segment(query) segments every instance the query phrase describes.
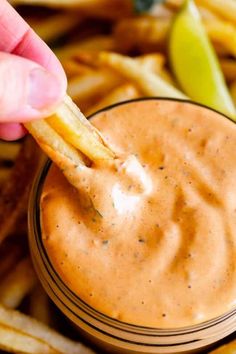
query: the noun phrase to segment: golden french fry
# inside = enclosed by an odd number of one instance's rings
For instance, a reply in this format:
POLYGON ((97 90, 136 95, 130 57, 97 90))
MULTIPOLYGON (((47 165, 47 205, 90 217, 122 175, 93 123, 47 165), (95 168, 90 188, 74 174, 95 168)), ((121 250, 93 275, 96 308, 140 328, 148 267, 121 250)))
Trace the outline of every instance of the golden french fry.
POLYGON ((138 63, 148 70, 154 73, 159 75, 160 77, 174 86, 176 86, 176 84, 174 80, 169 71, 167 71, 164 67, 165 62, 165 58, 163 54, 159 53, 150 53, 152 54, 148 54, 137 57, 135 59, 138 63))
POLYGON ((0 200, 0 244, 9 235, 20 216, 25 213, 27 206, 28 195, 30 190, 33 179, 36 169, 37 169, 41 154, 39 150, 33 140, 29 136, 24 142, 17 158, 14 166, 9 177, 4 184, 1 191, 0 200))
POLYGON ((51 322, 51 317, 49 305, 49 299, 46 293, 40 284, 38 283, 34 288, 30 295, 30 315, 34 318, 47 325, 50 325, 52 321, 51 322))
POLYGON ((68 90, 68 95, 75 101, 78 97, 80 101, 90 98, 99 93, 101 95, 106 93, 121 83, 121 79, 113 74, 110 70, 105 69, 103 70, 95 70, 82 76, 76 77, 69 81, 68 90))
POLYGON ((220 347, 210 352, 209 354, 235 354, 236 352, 236 340, 234 341, 233 341, 224 345, 220 346, 220 347))
MULTIPOLYGON (((50 125, 43 119, 34 121, 24 124, 30 133, 34 138, 42 149, 53 161, 54 153, 51 157, 51 150, 56 152, 72 162, 77 165, 84 164, 83 158, 79 152, 77 151, 70 145, 61 138, 61 136, 52 129, 50 125)), ((55 161, 56 165, 60 161, 55 161)), ((59 166, 59 167, 63 169, 63 166, 59 166)))
POLYGON ((76 105, 72 101, 68 95, 62 104, 58 107, 56 114, 48 118, 47 117, 47 122, 68 142, 73 146, 78 149, 82 152, 90 159, 95 162, 101 160, 109 160, 115 157, 114 153, 104 145, 100 135, 98 134, 96 130, 88 121, 84 116, 76 105))
POLYGON ((136 62, 143 66, 142 67, 155 73, 160 73, 160 72, 163 67, 165 62, 165 58, 163 54, 159 53, 150 53, 152 54, 148 54, 140 56, 135 58, 136 62))
POLYGON ((196 4, 204 6, 214 12, 218 15, 221 16, 227 20, 236 23, 236 15, 235 17, 236 11, 236 2, 233 0, 221 1, 223 0, 196 0, 196 4))
POLYGON ((120 102, 127 100, 133 99, 141 96, 140 95, 140 94, 135 86, 131 84, 125 84, 116 88, 107 95, 100 101, 95 105, 90 108, 86 113, 87 116, 107 106, 120 102))
MULTIPOLYGON (((31 337, 44 343, 48 345, 54 351, 51 353, 69 354, 90 354, 94 353, 92 350, 79 343, 76 343, 66 338, 58 333, 47 326, 34 319, 15 310, 5 308, 4 306, 0 305, 0 326, 4 326, 10 328, 15 332, 19 332, 26 336, 26 338, 31 337)), ((34 352, 40 354, 43 352, 34 352)), ((0 340, 0 347, 1 345, 1 338, 0 340)))
POLYGON ((59 59, 63 62, 66 60, 73 58, 76 58, 77 55, 85 51, 98 51, 102 50, 106 51, 115 50, 116 48, 116 43, 113 37, 108 35, 95 35, 93 36, 85 39, 75 43, 69 44, 58 49, 54 50, 54 52, 59 59))
POLYGON ((27 21, 29 24, 33 29, 44 41, 49 42, 55 40, 62 35, 63 35, 70 30, 76 26, 81 20, 78 14, 68 13, 59 13, 61 14, 56 14, 42 20, 34 21, 30 20, 30 19, 27 21))
POLYGON ((28 295, 33 288, 36 283, 36 276, 34 271, 33 266, 29 258, 27 257, 19 262, 13 270, 1 281, 0 288, 0 303, 7 307, 12 308, 17 308, 20 304, 26 295, 28 295))
POLYGON ((214 20, 210 21, 204 21, 204 25, 209 36, 211 40, 214 44, 219 45, 230 54, 235 56, 236 54, 236 29, 234 25, 230 23, 220 20, 214 20))
POLYGON ((13 353, 32 354, 59 354, 62 353, 54 349, 46 343, 29 335, 24 333, 20 330, 16 330, 10 327, 4 325, 0 323, 0 349, 6 351, 13 353))
POLYGON ((144 68, 132 58, 115 53, 101 52, 98 56, 98 61, 102 64, 108 66, 122 75, 127 79, 131 81, 145 94, 150 96, 154 96, 173 97, 183 99, 187 98, 183 93, 165 81, 157 75, 144 68))

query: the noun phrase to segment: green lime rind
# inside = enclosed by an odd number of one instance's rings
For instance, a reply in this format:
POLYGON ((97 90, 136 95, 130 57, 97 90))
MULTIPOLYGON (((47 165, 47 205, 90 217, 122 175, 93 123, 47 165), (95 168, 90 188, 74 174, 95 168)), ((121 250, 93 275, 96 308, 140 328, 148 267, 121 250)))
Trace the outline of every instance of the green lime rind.
POLYGON ((202 23, 197 8, 192 0, 187 0, 174 20, 170 33, 169 42, 169 51, 171 66, 180 85, 186 94, 193 100, 206 105, 219 111, 236 120, 236 111, 224 79, 217 56, 209 40, 202 23))

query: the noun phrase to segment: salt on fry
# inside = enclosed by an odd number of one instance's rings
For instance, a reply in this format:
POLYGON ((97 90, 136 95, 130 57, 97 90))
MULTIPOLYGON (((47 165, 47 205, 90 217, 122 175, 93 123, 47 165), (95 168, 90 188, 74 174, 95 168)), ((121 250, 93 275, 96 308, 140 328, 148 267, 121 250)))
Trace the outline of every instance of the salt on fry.
MULTIPOLYGON (((0 305, 0 326, 5 326, 9 328, 17 333, 18 331, 24 335, 28 338, 34 338, 48 345, 55 353, 66 354, 90 354, 94 353, 92 350, 79 343, 76 343, 66 338, 58 333, 47 326, 34 319, 15 310, 5 308, 4 306, 0 305)), ((34 352, 38 354, 42 354, 42 352, 34 352)), ((1 337, 0 339, 0 348, 1 346, 1 337)))
POLYGON ((28 257, 26 257, 17 264, 15 268, 1 281, 0 288, 0 303, 5 306, 11 308, 17 308, 25 297, 27 295, 28 295, 33 288, 36 283, 36 277, 35 273, 33 269, 33 265, 28 257))
POLYGON ((97 111, 107 106, 120 102, 140 97, 140 94, 138 90, 134 85, 130 84, 123 84, 113 90, 95 105, 90 108, 86 113, 87 117, 88 116, 97 111))
POLYGON ((162 79, 162 78, 143 67, 133 59, 129 57, 114 53, 103 52, 98 55, 98 61, 102 64, 108 66, 122 75, 127 79, 134 83, 144 94, 152 96, 172 97, 176 98, 185 99, 187 98, 183 93, 162 79))

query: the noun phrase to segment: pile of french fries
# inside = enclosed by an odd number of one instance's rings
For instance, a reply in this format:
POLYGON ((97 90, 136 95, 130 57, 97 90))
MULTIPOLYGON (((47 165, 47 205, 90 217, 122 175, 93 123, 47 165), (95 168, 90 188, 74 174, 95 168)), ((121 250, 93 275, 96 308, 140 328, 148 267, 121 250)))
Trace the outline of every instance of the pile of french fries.
MULTIPOLYGON (((168 61, 168 34, 172 21, 182 2, 181 0, 169 0, 155 5, 146 13, 137 14, 133 9, 133 1, 125 0, 12 0, 10 1, 25 18, 39 35, 50 45, 60 59, 68 78, 68 94, 79 107, 86 117, 104 107, 122 101, 145 96, 162 96, 187 98, 177 83, 168 61)), ((0 350, 16 353, 79 353, 83 354, 95 352, 77 340, 69 339, 57 332, 57 321, 53 321, 55 310, 41 286, 34 272, 30 259, 27 242, 27 206, 30 187, 42 155, 32 138, 27 137, 21 141, 12 143, 0 142, 0 315, 0 350)), ((87 163, 85 157, 92 161, 101 158, 114 157, 97 132, 92 130, 86 123, 83 116, 72 106, 72 116, 65 113, 72 104, 68 97, 55 115, 47 119, 28 126, 29 130, 51 158, 60 165, 61 156, 68 157, 74 162, 81 164, 87 163), (77 123, 75 118, 79 116, 77 123)), ((226 81, 233 99, 236 105, 236 0, 196 0, 205 28, 218 56, 226 81)), ((236 341, 216 349, 213 353, 236 353, 236 341)), ((62 315, 59 315, 62 324, 60 331, 67 333, 66 328, 69 324, 62 315)))

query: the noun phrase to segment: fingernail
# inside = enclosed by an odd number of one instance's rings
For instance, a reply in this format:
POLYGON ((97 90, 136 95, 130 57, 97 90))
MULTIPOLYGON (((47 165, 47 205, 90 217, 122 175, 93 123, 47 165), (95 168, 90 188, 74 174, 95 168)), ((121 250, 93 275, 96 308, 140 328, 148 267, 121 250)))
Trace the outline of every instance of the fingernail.
POLYGON ((61 97, 62 91, 61 93, 61 88, 60 83, 57 77, 42 68, 35 68, 30 72, 29 79, 28 103, 33 109, 40 110, 50 109, 50 107, 54 105, 58 102, 61 97))

